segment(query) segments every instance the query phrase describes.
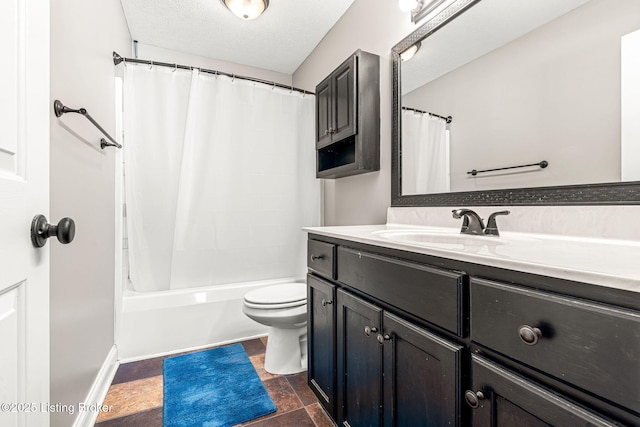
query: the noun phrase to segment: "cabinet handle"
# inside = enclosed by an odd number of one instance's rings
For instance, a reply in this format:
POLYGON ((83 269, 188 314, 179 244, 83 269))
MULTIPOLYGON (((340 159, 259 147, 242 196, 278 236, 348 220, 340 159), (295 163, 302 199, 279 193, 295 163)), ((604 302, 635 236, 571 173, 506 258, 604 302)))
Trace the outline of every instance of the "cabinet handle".
POLYGON ((323 307, 327 307, 325 306, 332 304, 332 301, 331 300, 327 301, 326 299, 322 299, 321 303, 323 307))
POLYGON ((311 260, 313 261, 317 261, 321 260, 325 258, 324 255, 311 255, 311 260))
POLYGON ((386 341, 392 340, 391 339, 391 337, 387 334, 383 335, 379 334, 377 336, 378 343, 382 345, 386 341))
POLYGON ((325 130, 325 133, 323 134, 328 135, 330 133, 329 130, 325 130))
POLYGON ((375 327, 372 327, 366 326, 365 325, 364 332, 366 336, 370 336, 372 332, 374 333, 378 331, 379 330, 375 327))
POLYGON ((470 407, 474 409, 478 408, 480 405, 480 401, 485 399, 485 398, 484 394, 480 391, 475 392, 471 390, 467 390, 465 393, 465 400, 470 407))
POLYGON ((329 132, 330 134, 334 134, 336 131, 335 129, 331 128, 329 128, 329 132))
POLYGON ((526 325, 519 326, 518 332, 520 339, 526 344, 532 346, 537 344, 539 340, 542 336, 542 332, 539 328, 526 325))

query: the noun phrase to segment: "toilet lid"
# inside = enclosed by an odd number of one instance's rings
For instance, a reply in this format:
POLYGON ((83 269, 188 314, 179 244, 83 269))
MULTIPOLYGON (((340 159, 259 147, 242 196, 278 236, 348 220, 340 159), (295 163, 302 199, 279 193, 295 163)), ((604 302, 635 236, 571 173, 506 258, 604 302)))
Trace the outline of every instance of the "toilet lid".
POLYGON ((282 284, 264 287, 247 293, 244 298, 246 302, 257 304, 288 304, 298 302, 305 302, 307 295, 306 285, 303 283, 288 283, 286 284, 282 284))

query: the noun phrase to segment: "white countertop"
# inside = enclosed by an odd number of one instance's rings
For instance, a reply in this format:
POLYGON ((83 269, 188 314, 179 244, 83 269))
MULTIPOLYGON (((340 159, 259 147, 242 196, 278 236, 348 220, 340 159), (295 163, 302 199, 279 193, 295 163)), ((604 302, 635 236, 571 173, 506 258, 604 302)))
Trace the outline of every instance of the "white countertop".
POLYGON ((568 237, 546 234, 501 232, 501 236, 460 236, 459 229, 440 227, 425 227, 410 225, 367 225, 357 226, 310 227, 303 229, 309 233, 378 246, 490 266, 632 291, 640 293, 640 242, 611 239, 568 237))

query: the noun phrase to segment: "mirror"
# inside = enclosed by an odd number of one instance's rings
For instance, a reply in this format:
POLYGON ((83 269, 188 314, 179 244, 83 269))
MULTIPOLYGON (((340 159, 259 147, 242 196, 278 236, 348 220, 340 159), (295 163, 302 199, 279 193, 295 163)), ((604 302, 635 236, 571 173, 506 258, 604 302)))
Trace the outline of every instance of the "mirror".
POLYGON ((640 204, 640 136, 625 136, 634 123, 620 119, 639 107, 640 93, 630 94, 624 78, 632 73, 624 58, 637 58, 640 47, 640 4, 634 0, 621 0, 613 3, 606 0, 458 0, 451 3, 393 48, 394 69, 392 179, 392 206, 425 205, 640 204), (403 61, 399 55, 415 45, 420 45, 412 59, 403 61))

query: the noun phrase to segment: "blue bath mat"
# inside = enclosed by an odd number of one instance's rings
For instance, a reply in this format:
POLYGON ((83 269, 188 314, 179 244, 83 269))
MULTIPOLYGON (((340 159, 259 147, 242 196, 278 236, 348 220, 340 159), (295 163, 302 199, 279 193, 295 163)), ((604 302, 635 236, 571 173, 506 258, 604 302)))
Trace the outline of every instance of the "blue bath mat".
POLYGON ((164 359, 163 368, 164 396, 163 423, 164 427, 226 427, 245 422, 276 411, 276 407, 263 385, 241 344, 232 345, 164 359))

